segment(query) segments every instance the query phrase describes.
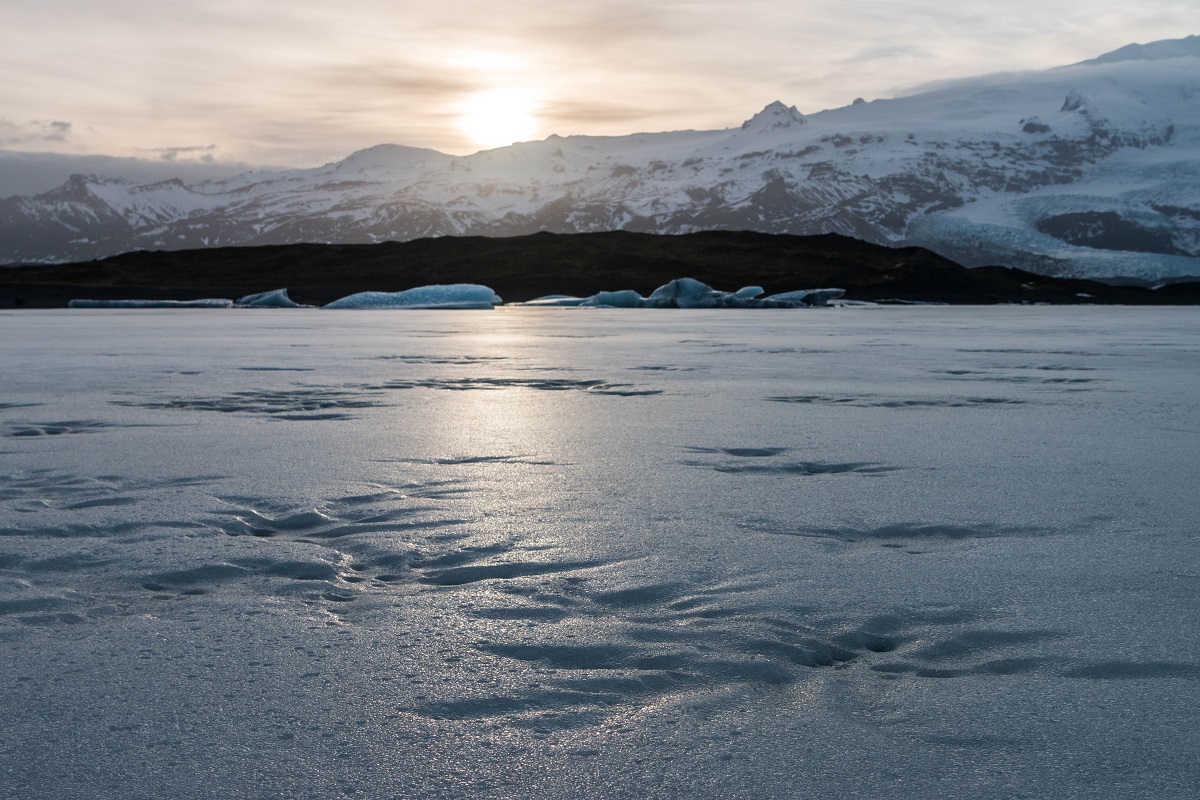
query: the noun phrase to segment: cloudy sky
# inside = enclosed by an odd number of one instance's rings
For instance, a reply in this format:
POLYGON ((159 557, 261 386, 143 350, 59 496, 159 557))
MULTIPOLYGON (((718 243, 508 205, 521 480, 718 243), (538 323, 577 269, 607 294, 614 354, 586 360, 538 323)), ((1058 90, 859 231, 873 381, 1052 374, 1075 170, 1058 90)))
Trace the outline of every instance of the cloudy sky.
POLYGON ((0 150, 110 155, 167 161, 304 166, 335 160, 361 148, 387 141, 460 153, 551 134, 602 134, 733 127, 776 98, 807 112, 895 94, 919 83, 1011 69, 1036 69, 1079 61, 1127 44, 1200 33, 1198 0, 908 0, 336 0, 198 0, 188 3, 157 0, 3 0, 0 12, 0 150))

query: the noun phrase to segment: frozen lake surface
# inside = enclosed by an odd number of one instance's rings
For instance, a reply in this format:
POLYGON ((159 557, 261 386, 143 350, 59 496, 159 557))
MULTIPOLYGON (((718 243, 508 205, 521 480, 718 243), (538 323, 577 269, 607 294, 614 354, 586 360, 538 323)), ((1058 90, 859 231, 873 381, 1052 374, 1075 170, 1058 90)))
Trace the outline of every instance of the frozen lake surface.
POLYGON ((493 312, 57 311, 0 313, 0 798, 1196 798, 1200 771, 1200 310, 1164 308, 938 307, 760 311, 497 310, 493 312))

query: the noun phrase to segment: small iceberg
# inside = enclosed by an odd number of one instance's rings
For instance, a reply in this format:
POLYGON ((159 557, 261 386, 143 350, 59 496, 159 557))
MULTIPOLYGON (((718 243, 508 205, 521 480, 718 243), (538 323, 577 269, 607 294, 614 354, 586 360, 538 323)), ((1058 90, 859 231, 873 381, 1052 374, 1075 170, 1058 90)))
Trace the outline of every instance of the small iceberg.
POLYGON ((381 292, 361 292, 337 300, 325 305, 323 309, 416 309, 479 310, 492 309, 504 301, 490 288, 476 283, 424 286, 393 293, 381 292))
POLYGON ((291 299, 286 288, 273 290, 249 295, 239 298, 236 302, 237 306, 243 308, 303 308, 312 306, 302 306, 291 299))
POLYGON ((580 305, 587 307, 628 308, 640 308, 645 307, 645 298, 633 290, 612 291, 600 292, 585 299, 580 305))
POLYGON ((798 306, 807 307, 826 306, 831 301, 843 298, 846 290, 834 288, 825 289, 818 289, 800 290, 772 295, 763 299, 768 301, 793 303, 798 306))
POLYGON ((579 306, 585 302, 585 298, 578 297, 567 295, 548 295, 531 300, 519 303, 515 305, 541 307, 575 307, 579 306))
POLYGON ((231 308, 234 304, 233 300, 212 298, 183 301, 167 300, 120 299, 112 300, 74 299, 69 301, 68 308, 77 309, 151 309, 210 308, 231 308))

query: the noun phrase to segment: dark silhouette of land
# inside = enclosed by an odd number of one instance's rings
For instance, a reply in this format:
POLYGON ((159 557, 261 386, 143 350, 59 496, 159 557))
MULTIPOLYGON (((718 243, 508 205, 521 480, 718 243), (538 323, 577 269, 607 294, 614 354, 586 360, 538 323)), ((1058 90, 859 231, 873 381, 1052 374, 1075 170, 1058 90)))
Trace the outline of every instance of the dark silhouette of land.
POLYGON ((85 263, 0 268, 0 307, 64 307, 70 299, 161 299, 232 298, 286 286, 296 301, 319 305, 359 291, 396 291, 427 284, 480 283, 491 287, 507 301, 521 301, 552 293, 585 296, 604 290, 634 289, 644 294, 677 277, 691 277, 730 292, 747 285, 761 285, 768 293, 828 287, 845 288, 847 299, 975 304, 1015 303, 1167 305, 1200 303, 1200 282, 1180 283, 1158 289, 1055 278, 1003 267, 966 268, 927 250, 913 247, 889 248, 834 234, 807 237, 726 231, 680 235, 659 235, 618 232, 579 234, 539 234, 509 238, 453 237, 364 245, 305 244, 168 251, 139 251, 85 263))

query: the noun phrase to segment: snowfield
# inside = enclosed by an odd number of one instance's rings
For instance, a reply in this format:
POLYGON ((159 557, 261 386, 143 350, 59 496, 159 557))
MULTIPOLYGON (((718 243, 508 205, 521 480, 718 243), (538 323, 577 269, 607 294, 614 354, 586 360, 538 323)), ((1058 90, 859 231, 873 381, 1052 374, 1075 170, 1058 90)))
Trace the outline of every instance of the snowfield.
POLYGON ((492 312, 59 310, 0 313, 0 676, 0 798, 73 798, 1195 798, 1198 786, 1200 439, 1200 311, 1185 308, 905 307, 745 312, 502 307, 492 312))

